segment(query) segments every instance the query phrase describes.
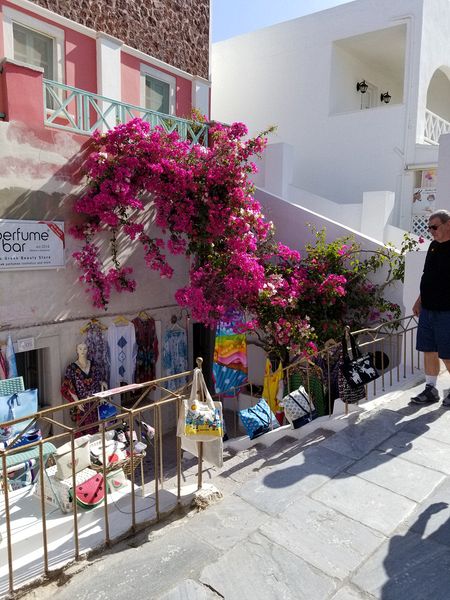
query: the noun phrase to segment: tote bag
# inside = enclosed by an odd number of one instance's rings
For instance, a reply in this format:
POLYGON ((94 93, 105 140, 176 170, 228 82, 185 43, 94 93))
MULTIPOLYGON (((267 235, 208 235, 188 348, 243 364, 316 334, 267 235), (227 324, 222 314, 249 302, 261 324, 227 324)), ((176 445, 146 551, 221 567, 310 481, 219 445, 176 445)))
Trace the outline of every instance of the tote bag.
POLYGON ((352 357, 348 354, 347 342, 344 334, 342 341, 342 360, 341 371, 349 386, 354 389, 367 384, 380 376, 374 365, 372 357, 369 353, 362 354, 353 336, 350 332, 349 335, 351 346, 352 357))
POLYGON ((24 421, 14 425, 3 427, 3 423, 9 421, 32 415, 38 411, 38 389, 31 389, 23 391, 14 393, 10 395, 0 396, 0 442, 7 442, 21 433, 32 421, 32 419, 24 421))
MULTIPOLYGON (((202 453, 202 457, 205 462, 216 467, 221 468, 223 465, 223 438, 219 437, 209 441, 203 445, 202 453)), ((181 448, 198 458, 199 454, 199 448, 200 444, 193 438, 182 436, 181 439, 181 448)), ((218 402, 214 402, 216 408, 219 412, 219 413, 222 418, 222 403, 217 401, 218 402)))
POLYGON ((189 399, 183 399, 181 403, 177 432, 177 436, 182 436, 199 441, 208 442, 223 437, 223 422, 220 411, 215 405, 209 393, 201 370, 197 367, 194 371, 190 397, 189 399))
POLYGON ((98 419, 101 420, 111 419, 115 417, 118 413, 117 407, 107 402, 103 402, 99 404, 98 409, 98 419))
POLYGON ((285 414, 288 421, 294 429, 296 429, 310 421, 317 416, 317 413, 313 403, 302 384, 297 390, 295 390, 284 396, 280 404, 284 407, 285 414))
POLYGON ((340 367, 338 373, 338 384, 339 396, 340 400, 348 404, 355 404, 364 399, 366 395, 365 386, 361 385, 351 388, 343 374, 341 367, 343 363, 340 363, 340 367))
POLYGON ((265 399, 261 398, 255 406, 245 409, 239 410, 239 416, 243 425, 246 430, 248 435, 251 440, 267 432, 280 426, 274 414, 265 399))

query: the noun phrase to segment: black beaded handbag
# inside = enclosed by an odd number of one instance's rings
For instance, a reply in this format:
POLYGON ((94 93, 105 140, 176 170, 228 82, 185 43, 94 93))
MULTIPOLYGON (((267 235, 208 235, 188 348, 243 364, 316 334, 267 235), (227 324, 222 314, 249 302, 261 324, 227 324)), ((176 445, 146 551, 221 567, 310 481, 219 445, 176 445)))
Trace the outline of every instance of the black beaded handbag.
POLYGON ((348 333, 350 340, 352 357, 349 354, 345 334, 342 339, 342 358, 341 371, 349 387, 353 389, 363 386, 376 379, 380 376, 374 364, 371 354, 367 353, 363 354, 357 345, 352 333, 348 333))

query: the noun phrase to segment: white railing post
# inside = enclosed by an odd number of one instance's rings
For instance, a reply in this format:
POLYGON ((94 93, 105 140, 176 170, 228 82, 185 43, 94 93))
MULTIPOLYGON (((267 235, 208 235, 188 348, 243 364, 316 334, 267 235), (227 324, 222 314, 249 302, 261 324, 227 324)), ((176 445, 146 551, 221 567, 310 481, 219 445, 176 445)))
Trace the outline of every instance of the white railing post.
POLYGON ((438 145, 440 135, 446 133, 450 132, 450 122, 447 121, 434 113, 428 109, 425 109, 425 123, 424 142, 433 145, 438 145))

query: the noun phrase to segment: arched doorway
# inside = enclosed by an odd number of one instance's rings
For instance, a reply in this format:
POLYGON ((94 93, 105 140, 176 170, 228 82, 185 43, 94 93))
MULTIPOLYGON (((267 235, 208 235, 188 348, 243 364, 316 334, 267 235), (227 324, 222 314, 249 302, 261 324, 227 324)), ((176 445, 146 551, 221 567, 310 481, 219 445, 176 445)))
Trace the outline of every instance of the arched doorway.
POLYGON ((435 70, 428 86, 425 119, 425 126, 424 141, 430 144, 437 145, 441 134, 450 132, 450 67, 443 66, 435 70))

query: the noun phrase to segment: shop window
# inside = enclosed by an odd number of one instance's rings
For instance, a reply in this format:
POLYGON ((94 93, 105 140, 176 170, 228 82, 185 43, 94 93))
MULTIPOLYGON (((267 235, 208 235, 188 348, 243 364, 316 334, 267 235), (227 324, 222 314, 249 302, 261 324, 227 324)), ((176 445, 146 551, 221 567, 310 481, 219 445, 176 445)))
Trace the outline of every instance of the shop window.
POLYGON ((143 105, 148 109, 165 114, 175 114, 175 95, 176 81, 174 77, 146 66, 142 66, 141 71, 143 82, 143 105))

